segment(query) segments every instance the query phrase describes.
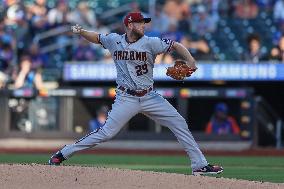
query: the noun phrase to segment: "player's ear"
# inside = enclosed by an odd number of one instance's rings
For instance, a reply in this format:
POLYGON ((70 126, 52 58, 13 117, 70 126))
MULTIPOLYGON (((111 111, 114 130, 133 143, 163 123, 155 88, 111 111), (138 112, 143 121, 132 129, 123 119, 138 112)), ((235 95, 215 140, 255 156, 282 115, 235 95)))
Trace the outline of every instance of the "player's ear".
POLYGON ((133 27, 133 23, 132 22, 128 23, 128 27, 127 25, 128 29, 132 29, 133 27))

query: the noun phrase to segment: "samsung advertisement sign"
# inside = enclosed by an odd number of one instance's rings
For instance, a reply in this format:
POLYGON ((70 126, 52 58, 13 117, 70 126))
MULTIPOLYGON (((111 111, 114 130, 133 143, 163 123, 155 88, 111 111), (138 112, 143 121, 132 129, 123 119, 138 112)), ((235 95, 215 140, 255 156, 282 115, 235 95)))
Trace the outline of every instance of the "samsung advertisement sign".
MULTIPOLYGON (((190 77, 185 80, 200 81, 210 81, 214 80, 235 81, 284 81, 284 64, 274 63, 261 63, 257 64, 235 63, 198 63, 198 70, 190 77)), ((66 63, 64 67, 64 72, 63 79, 66 81, 114 81, 116 78, 116 72, 114 64, 93 63, 66 63)), ((172 66, 167 64, 156 64, 154 70, 154 81, 172 81, 174 80, 166 75, 166 71, 167 67, 172 66)))

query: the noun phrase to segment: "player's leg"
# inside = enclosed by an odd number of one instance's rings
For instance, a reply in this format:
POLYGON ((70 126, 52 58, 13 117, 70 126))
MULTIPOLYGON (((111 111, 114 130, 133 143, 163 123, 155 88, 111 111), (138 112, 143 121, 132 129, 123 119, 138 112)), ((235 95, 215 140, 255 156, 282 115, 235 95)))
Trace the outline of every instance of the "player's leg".
MULTIPOLYGON (((137 99, 121 96, 117 96, 116 100, 112 106, 112 110, 109 113, 108 117, 104 126, 99 129, 92 132, 82 138, 73 144, 67 145, 56 154, 53 156, 63 156, 58 158, 62 161, 69 158, 73 154, 78 151, 90 148, 97 145, 110 139, 117 134, 126 123, 136 114, 140 111, 140 105, 137 99)), ((58 164, 61 164, 60 160, 58 164)))
POLYGON ((157 93, 153 92, 147 96, 141 105, 142 105, 142 112, 149 117, 161 125, 168 127, 174 134, 187 153, 191 160, 191 166, 193 170, 201 168, 208 164, 204 156, 200 150, 197 144, 188 128, 188 126, 185 120, 170 103, 157 93))

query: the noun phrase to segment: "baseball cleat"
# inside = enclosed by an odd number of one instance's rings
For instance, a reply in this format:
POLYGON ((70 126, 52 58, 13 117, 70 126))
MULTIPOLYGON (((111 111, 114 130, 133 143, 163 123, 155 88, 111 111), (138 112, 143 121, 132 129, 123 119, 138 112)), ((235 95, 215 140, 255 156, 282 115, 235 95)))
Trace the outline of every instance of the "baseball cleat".
POLYGON ((60 151, 59 150, 56 154, 52 155, 52 156, 48 162, 49 165, 56 165, 57 166, 61 164, 65 159, 60 151))
POLYGON ((216 165, 212 165, 208 164, 208 165, 200 169, 193 171, 192 174, 196 176, 199 175, 217 174, 221 173, 223 172, 223 168, 220 166, 216 165))

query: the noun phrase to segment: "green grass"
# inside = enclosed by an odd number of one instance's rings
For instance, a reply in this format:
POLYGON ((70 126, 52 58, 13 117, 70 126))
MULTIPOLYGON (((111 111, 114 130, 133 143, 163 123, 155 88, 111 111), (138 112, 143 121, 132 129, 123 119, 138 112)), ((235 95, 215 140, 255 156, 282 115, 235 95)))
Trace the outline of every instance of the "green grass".
MULTIPOLYGON (((64 163, 69 165, 74 164, 102 167, 109 167, 139 170, 146 170, 172 173, 191 174, 190 164, 186 156, 168 156, 124 155, 106 155, 84 154, 77 154, 64 163)), ((219 164, 223 166, 225 171, 219 177, 233 178, 249 180, 284 183, 284 157, 222 157, 216 156, 212 157, 208 156, 207 158, 209 162, 219 164)), ((36 163, 45 164, 49 158, 50 154, 0 154, 0 163, 36 163)))

